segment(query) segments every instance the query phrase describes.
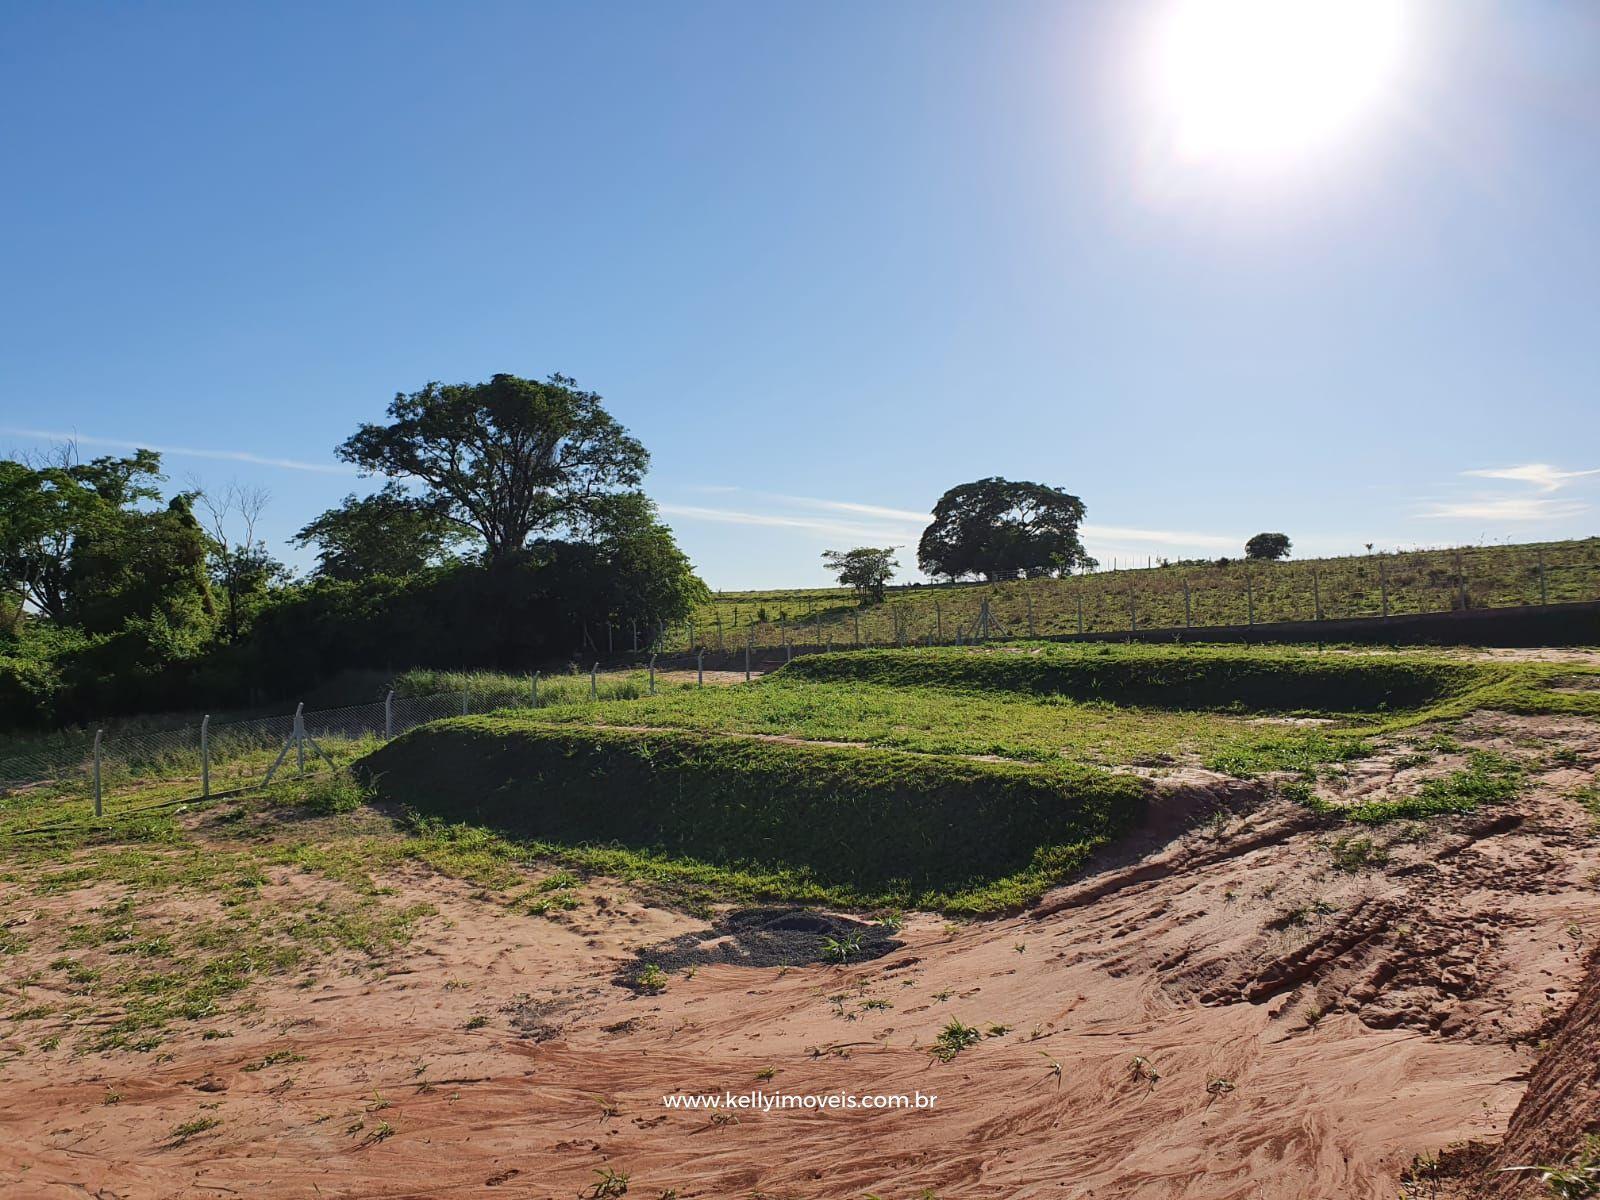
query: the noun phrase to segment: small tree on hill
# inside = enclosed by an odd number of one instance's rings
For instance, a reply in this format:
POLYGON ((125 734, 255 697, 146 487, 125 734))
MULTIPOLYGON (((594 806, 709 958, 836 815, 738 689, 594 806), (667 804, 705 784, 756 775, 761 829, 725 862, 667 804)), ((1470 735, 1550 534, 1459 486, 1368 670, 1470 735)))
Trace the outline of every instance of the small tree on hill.
POLYGON ((852 587, 858 594, 875 603, 881 603, 885 597, 885 588, 899 564, 894 557, 894 547, 880 548, 859 547, 845 551, 830 550, 823 552, 822 557, 828 569, 835 574, 841 585, 852 587))
POLYGON ((1291 539, 1284 533, 1262 532, 1254 536, 1247 541, 1245 549, 1247 557, 1252 560, 1273 561, 1287 557, 1291 548, 1291 539))

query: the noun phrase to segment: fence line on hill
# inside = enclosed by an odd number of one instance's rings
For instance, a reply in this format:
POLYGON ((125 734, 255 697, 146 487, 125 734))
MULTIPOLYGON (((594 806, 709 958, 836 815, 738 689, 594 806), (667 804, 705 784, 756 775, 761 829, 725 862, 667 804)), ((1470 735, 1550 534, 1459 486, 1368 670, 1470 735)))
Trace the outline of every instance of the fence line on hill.
MULTIPOLYGON (((885 602, 864 608, 841 592, 834 604, 805 614, 769 616, 778 601, 720 601, 712 617, 701 615, 655 629, 648 649, 684 653, 776 650, 790 656, 798 646, 827 650, 961 644, 992 639, 1133 633, 1152 629, 1187 630, 1299 621, 1322 622, 1367 617, 1385 618, 1450 611, 1527 608, 1600 599, 1600 560, 1548 563, 1542 550, 1518 555, 1506 546, 1463 552, 1404 552, 1334 560, 1337 566, 1233 562, 1222 566, 1169 566, 1008 583, 896 589, 885 602), (1472 571, 1475 560, 1491 553, 1503 560, 1500 571, 1472 571), (744 608, 759 619, 740 621, 744 608)), ((594 627, 613 633, 613 628, 601 621, 594 627)))
POLYGON ((118 733, 97 729, 62 744, 0 750, 0 799, 21 792, 45 792, 54 798, 92 802, 96 817, 105 815, 108 801, 137 786, 145 808, 199 801, 261 788, 276 779, 298 778, 342 767, 391 738, 434 720, 590 699, 627 699, 653 693, 657 685, 653 663, 643 669, 601 670, 597 662, 588 673, 544 676, 535 671, 516 684, 473 680, 457 690, 407 697, 390 690, 381 701, 308 712, 301 703, 291 712, 258 718, 214 721, 209 715, 176 728, 118 733))

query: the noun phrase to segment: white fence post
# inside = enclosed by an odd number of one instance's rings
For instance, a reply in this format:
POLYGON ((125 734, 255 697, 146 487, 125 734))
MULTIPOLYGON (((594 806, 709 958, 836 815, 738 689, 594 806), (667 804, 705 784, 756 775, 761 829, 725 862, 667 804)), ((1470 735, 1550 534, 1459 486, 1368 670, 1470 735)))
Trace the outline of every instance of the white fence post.
POLYGON ((93 796, 95 816, 99 818, 103 816, 102 785, 102 752, 103 730, 97 729, 93 745, 93 796))
POLYGON ((202 719, 200 730, 202 769, 202 800, 208 800, 210 796, 210 767, 209 732, 210 714, 205 714, 202 719))

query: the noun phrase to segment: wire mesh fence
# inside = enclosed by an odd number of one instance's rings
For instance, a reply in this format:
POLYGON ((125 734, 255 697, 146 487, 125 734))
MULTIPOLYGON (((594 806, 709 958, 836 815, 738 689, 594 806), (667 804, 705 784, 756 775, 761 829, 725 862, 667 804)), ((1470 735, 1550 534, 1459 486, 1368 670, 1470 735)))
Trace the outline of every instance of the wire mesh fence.
POLYGON ((632 699, 649 694, 655 685, 652 668, 600 671, 597 667, 587 674, 544 677, 531 673, 524 681, 496 675, 462 675, 459 687, 422 694, 389 693, 380 701, 308 712, 300 705, 293 712, 240 720, 216 720, 204 715, 177 727, 152 730, 80 731, 0 748, 0 798, 21 793, 92 803, 97 815, 115 811, 118 803, 136 795, 140 808, 213 798, 261 787, 275 779, 294 778, 344 767, 384 742, 424 724, 447 718, 594 700, 632 699))
POLYGON ((1407 616, 1456 611, 1539 607, 1600 599, 1600 539, 1548 547, 1486 546, 1458 550, 1379 553, 1334 560, 1272 563, 1237 561, 1185 564, 1002 583, 908 587, 891 590, 884 603, 862 606, 846 591, 720 597, 690 618, 659 630, 653 644, 664 652, 786 651, 957 644, 977 639, 1072 636, 1407 616))

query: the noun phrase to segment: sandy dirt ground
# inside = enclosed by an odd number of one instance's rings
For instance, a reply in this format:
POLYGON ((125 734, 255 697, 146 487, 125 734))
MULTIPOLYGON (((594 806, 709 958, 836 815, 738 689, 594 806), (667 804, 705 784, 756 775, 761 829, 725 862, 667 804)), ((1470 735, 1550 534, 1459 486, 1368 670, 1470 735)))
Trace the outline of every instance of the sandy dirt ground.
MULTIPOLYGON (((377 972, 354 961, 307 989, 290 980, 253 989, 249 1014, 189 1026, 161 1052, 15 1057, 0 1075, 0 1192, 9 1198, 609 1196, 649 1197, 932 1197, 1189 1198, 1395 1197, 1413 1156, 1504 1133, 1546 1037, 1574 997, 1600 916, 1600 846, 1569 792, 1600 764, 1600 727, 1482 714, 1455 734, 1470 746, 1573 746, 1576 762, 1540 770, 1520 801, 1462 818, 1370 830, 1374 851, 1357 870, 1334 865, 1338 847, 1307 811, 1252 786, 1188 773, 1173 781, 1148 830, 1028 914, 958 925, 915 913, 884 958, 841 966, 705 966, 648 996, 616 982, 639 950, 706 925, 705 920, 646 904, 620 883, 588 880, 581 909, 541 917, 520 913, 420 867, 389 875, 390 902, 426 901, 438 910, 377 972), (666 1094, 761 1093, 937 1096, 924 1110, 704 1113, 665 1108, 666 1094), (978 1030, 978 1041, 943 1062, 932 1051, 952 1018, 978 1030), (221 1123, 184 1139, 174 1129, 205 1116, 221 1123), (207 1025, 226 1025, 233 1036, 206 1040, 207 1025)), ((308 872, 274 867, 263 893, 313 905, 326 882, 308 872)), ((1346 783, 1352 798, 1385 794, 1410 766, 1368 762, 1346 783)), ((94 904, 93 893, 37 897, 40 906, 94 904)))

